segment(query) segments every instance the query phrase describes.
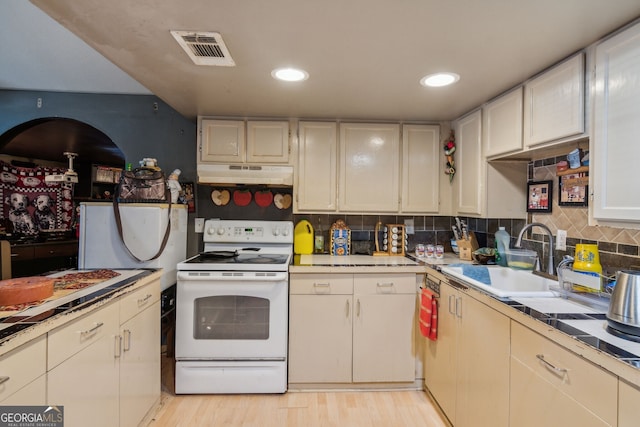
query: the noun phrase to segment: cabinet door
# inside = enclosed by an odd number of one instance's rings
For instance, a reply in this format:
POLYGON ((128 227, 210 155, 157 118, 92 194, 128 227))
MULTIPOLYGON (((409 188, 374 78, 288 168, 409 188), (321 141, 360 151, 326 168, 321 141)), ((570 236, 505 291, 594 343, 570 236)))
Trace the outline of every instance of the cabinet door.
POLYGON ((490 427, 509 426, 509 368, 510 346, 510 322, 509 318, 465 294, 461 292, 461 300, 457 306, 457 314, 461 319, 458 340, 459 344, 458 359, 456 420, 455 425, 461 427, 492 426, 490 427))
POLYGON ((399 125, 391 124, 340 124, 340 156, 339 211, 368 212, 398 212, 399 178, 399 125))
POLYGON ((640 192, 632 184, 632 171, 637 170, 640 156, 640 102, 640 79, 640 23, 596 46, 594 118, 594 126, 591 163, 593 174, 593 216, 597 219, 617 221, 640 221, 640 192))
POLYGON ((64 405, 65 427, 84 427, 88 425, 97 426, 112 427, 119 410, 118 388, 119 378, 118 360, 114 353, 116 345, 117 334, 112 334, 101 338, 63 362, 47 373, 47 401, 49 405, 64 405))
POLYGON ((401 211, 405 213, 437 213, 439 209, 439 189, 440 137, 439 126, 404 125, 402 135, 402 186, 401 211))
POLYGON ((413 332, 415 323, 416 278, 415 274, 355 274, 354 279, 354 314, 353 337, 353 382, 413 382, 415 378, 415 349, 413 332))
POLYGON ((199 135, 200 141, 198 162, 237 163, 241 163, 245 161, 245 126, 244 121, 214 120, 209 119, 200 119, 200 124, 199 135))
POLYGON ((65 426, 87 426, 87 420, 91 420, 91 426, 113 426, 119 410, 119 365, 118 360, 120 339, 118 334, 119 322, 119 304, 110 303, 59 328, 49 332, 47 342, 47 404, 52 405, 63 405, 65 409, 65 426))
POLYGON ((337 123, 307 122, 299 122, 299 140, 296 197, 296 207, 298 211, 336 211, 337 174, 337 123))
POLYGON ((121 326, 122 348, 120 360, 120 383, 119 387, 120 405, 120 427, 133 426, 138 426, 147 413, 160 396, 161 388, 160 379, 161 375, 160 358, 160 303, 157 301, 121 326))
POLYGON ((438 299, 438 318, 437 341, 428 340, 425 351, 424 374, 426 387, 433 396, 451 422, 455 424, 457 365, 458 344, 457 339, 458 320, 455 314, 455 305, 458 293, 455 289, 441 282, 440 289, 440 295, 438 299))
POLYGON ((289 161, 289 123, 276 121, 249 121, 247 124, 247 144, 246 161, 249 163, 276 163, 287 164, 289 161))
POLYGON ((520 87, 483 106, 483 141, 484 157, 489 157, 522 150, 523 110, 523 89, 520 87))
POLYGON ((482 128, 481 111, 478 110, 462 118, 456 122, 455 128, 457 150, 454 155, 456 174, 453 179, 455 185, 457 213, 461 214, 480 215, 484 212, 484 199, 486 182, 485 161, 482 155, 481 144, 482 128))
POLYGON ((353 300, 352 295, 290 295, 289 329, 289 355, 288 366, 289 372, 288 379, 289 383, 352 383, 352 322, 353 300))
POLYGON ((366 295, 358 294, 354 295, 353 360, 353 382, 413 382, 415 378, 415 364, 413 327, 415 320, 415 293, 411 294, 372 294, 366 295))
POLYGON ((584 133, 585 128, 584 111, 585 98, 584 59, 584 54, 580 53, 525 84, 524 125, 524 142, 527 147, 546 142, 584 133))
POLYGON ((621 380, 619 380, 619 393, 618 416, 618 427, 636 427, 640 418, 640 407, 637 402, 640 402, 640 389, 621 380))

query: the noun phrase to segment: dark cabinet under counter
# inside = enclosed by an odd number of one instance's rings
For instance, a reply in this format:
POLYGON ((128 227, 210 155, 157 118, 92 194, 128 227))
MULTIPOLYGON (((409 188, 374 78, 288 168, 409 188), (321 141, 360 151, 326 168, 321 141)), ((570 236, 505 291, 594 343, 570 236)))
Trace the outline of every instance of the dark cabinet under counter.
POLYGON ((63 240, 58 241, 31 243, 17 243, 10 246, 10 255, 11 277, 21 277, 38 275, 49 272, 64 269, 77 268, 78 246, 78 240, 63 240))

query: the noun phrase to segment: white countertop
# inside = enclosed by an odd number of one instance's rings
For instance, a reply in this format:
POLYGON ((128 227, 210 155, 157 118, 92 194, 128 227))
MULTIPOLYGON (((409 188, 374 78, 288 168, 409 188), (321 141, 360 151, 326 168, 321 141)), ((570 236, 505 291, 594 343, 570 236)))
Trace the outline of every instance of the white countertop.
POLYGON ((406 272, 425 273, 425 266, 406 257, 402 256, 380 256, 358 255, 335 256, 322 254, 311 254, 309 255, 296 255, 294 258, 294 264, 289 267, 290 273, 339 272, 358 272, 364 273, 387 272, 406 272))

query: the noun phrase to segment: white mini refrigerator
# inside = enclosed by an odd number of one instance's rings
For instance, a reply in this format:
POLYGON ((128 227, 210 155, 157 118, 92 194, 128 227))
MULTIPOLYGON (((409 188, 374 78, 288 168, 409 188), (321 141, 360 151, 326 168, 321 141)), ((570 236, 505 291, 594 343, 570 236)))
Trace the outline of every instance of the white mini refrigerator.
MULTIPOLYGON (((87 269, 106 268, 110 269, 147 268, 164 268, 161 280, 162 291, 176 283, 177 264, 186 259, 187 236, 187 205, 172 204, 170 214, 170 234, 165 249, 159 257, 153 260, 141 262, 132 257, 125 247, 118 233, 112 203, 87 202, 80 204, 80 219, 79 242, 78 269, 87 269)), ((139 258, 145 260, 152 257, 159 249, 164 236, 169 216, 169 204, 121 203, 120 208, 123 232, 128 249, 139 258)))

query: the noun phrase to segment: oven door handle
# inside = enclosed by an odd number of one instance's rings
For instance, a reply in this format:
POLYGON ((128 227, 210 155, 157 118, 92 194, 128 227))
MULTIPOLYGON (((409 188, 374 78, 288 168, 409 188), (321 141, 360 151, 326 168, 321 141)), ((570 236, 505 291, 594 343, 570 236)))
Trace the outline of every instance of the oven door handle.
POLYGON ((177 274, 177 281, 184 281, 241 281, 245 282, 249 281, 256 282, 279 282, 288 280, 288 272, 265 272, 261 273, 257 272, 216 272, 194 271, 179 271, 177 274))

